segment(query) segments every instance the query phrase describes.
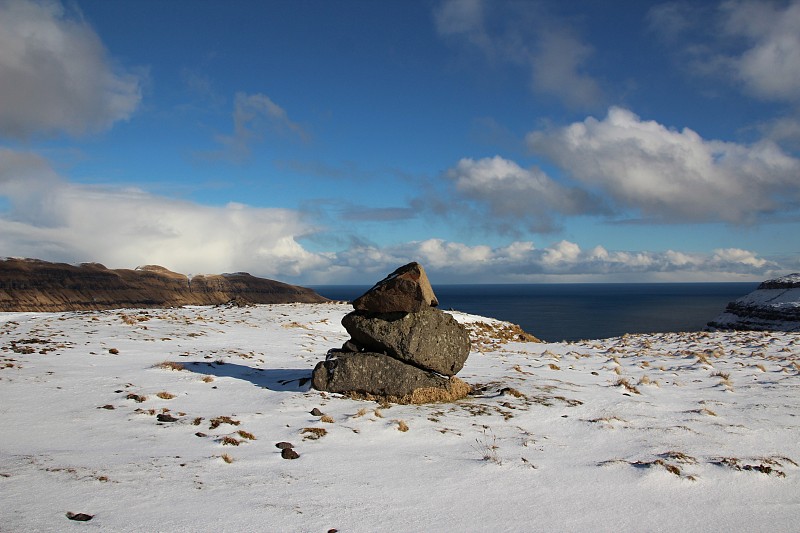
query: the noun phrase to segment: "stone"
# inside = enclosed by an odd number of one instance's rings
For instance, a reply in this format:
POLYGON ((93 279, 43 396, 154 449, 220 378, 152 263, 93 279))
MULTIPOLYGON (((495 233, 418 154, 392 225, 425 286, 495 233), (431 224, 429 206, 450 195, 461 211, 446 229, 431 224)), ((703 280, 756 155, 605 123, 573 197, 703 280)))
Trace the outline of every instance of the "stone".
POLYGON ((360 297, 353 301, 353 306, 356 310, 383 313, 405 312, 404 313, 416 312, 425 307, 438 306, 438 302, 423 267, 419 263, 413 262, 399 268, 382 280, 360 297))
POLYGON ((293 460, 299 458, 299 455, 294 449, 290 448, 285 448, 281 450, 281 455, 283 459, 293 460))
POLYGON ((377 314, 360 311, 351 312, 342 319, 342 324, 351 336, 354 343, 371 352, 384 353, 406 363, 447 376, 452 376, 461 370, 469 354, 471 346, 469 336, 465 328, 450 315, 435 308, 425 307, 418 312, 408 313, 377 314))
POLYGON ((415 391, 427 389, 438 389, 444 392, 450 389, 450 379, 405 363, 387 355, 369 352, 360 353, 342 353, 334 355, 325 361, 318 363, 313 372, 312 377, 314 387, 319 390, 338 393, 356 393, 386 398, 401 398, 413 395, 415 391))
POLYGON ((294 447, 291 443, 283 441, 282 441, 275 444, 276 447, 282 450, 285 449, 294 447))

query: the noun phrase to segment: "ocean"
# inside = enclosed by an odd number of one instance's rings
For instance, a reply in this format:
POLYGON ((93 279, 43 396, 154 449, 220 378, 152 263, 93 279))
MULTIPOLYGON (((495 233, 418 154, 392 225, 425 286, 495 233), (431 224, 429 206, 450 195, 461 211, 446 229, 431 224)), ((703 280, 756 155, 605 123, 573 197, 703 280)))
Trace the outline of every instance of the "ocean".
MULTIPOLYGON (((434 290, 442 310, 450 309, 498 319, 518 324, 526 331, 544 340, 552 342, 613 337, 628 333, 679 332, 699 331, 725 309, 726 304, 758 288, 758 283, 737 282, 733 283, 549 284, 515 284, 435 285, 434 290)), ((311 286, 320 294, 330 299, 351 301, 364 293, 371 286, 337 285, 311 286)))

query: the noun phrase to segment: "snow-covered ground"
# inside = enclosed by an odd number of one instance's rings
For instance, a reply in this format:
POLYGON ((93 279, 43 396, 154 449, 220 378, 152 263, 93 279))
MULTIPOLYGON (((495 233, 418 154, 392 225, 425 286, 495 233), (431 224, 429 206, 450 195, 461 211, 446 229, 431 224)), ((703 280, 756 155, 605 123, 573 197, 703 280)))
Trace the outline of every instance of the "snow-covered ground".
MULTIPOLYGON (((595 341, 547 344, 492 341, 484 334, 459 376, 482 392, 457 404, 384 406, 309 390, 310 370, 331 349, 348 339, 339 321, 351 308, 340 304, 292 304, 237 308, 196 308, 65 313, 3 313, 0 323, 0 531, 478 531, 799 531, 800 513, 800 333, 731 332, 637 335, 595 341), (276 442, 292 442, 299 459, 283 459, 276 442), (94 515, 91 521, 80 523, 67 519, 66 512, 94 515), (327 415, 324 419, 309 413, 316 408, 327 415)), ((453 313, 477 333, 489 319, 453 313)))

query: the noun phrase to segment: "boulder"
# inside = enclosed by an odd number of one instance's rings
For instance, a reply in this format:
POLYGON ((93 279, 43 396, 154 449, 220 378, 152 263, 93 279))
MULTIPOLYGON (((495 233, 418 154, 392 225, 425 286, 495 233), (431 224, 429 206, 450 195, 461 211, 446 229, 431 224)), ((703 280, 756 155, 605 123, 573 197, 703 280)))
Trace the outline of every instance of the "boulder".
POLYGON ((409 364, 447 376, 452 376, 461 370, 469 354, 471 346, 469 336, 465 328, 450 315, 432 307, 423 307, 418 312, 408 313, 373 313, 361 311, 351 312, 342 319, 342 324, 351 336, 353 343, 367 351, 383 353, 409 364))
POLYGON ((423 267, 418 263, 412 262, 397 269, 353 302, 353 306, 356 310, 380 313, 389 313, 402 312, 406 313, 417 312, 423 308, 438 305, 438 301, 434 293, 423 267))
POLYGON ((337 393, 352 393, 383 398, 404 403, 425 403, 431 401, 450 401, 466 396, 470 387, 456 378, 447 378, 404 363, 387 355, 368 352, 333 353, 324 361, 317 364, 312 375, 312 382, 315 389, 337 393))

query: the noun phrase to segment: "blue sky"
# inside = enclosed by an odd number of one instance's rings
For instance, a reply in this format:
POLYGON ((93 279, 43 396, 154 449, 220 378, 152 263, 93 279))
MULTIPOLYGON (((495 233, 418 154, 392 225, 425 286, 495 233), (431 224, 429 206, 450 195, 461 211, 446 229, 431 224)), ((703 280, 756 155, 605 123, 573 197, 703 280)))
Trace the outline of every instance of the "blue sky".
POLYGON ((380 2, 42 1, 0 0, 0 256, 31 257, 74 263, 96 261, 118 269, 156 263, 184 273, 248 272, 296 283, 371 283, 403 263, 420 260, 435 282, 550 282, 759 280, 800 269, 800 2, 488 1, 472 0, 380 2))

